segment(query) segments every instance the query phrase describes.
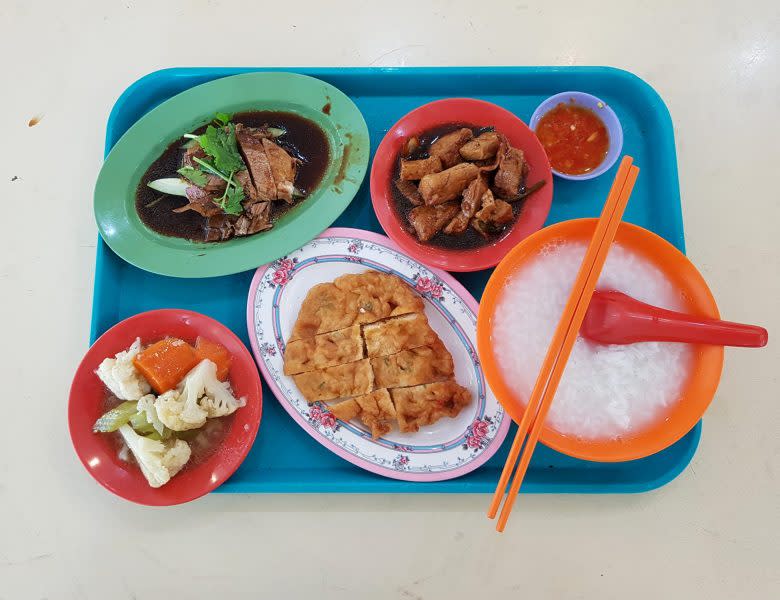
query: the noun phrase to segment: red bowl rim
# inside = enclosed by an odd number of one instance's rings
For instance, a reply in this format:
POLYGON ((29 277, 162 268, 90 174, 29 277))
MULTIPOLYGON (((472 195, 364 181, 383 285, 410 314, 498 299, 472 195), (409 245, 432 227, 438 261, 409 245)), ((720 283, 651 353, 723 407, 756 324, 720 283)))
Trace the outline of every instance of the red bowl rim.
POLYGON ((430 266, 456 272, 478 271, 493 267, 518 243, 542 227, 549 213, 553 192, 553 178, 548 158, 535 133, 515 114, 491 102, 470 98, 448 98, 427 103, 409 112, 391 127, 380 143, 373 160, 370 177, 370 190, 373 208, 384 231, 404 252, 430 266), (440 125, 459 121, 476 124, 494 125, 529 156, 532 171, 528 175, 535 181, 545 179, 545 186, 527 199, 519 217, 506 235, 490 245, 468 250, 453 250, 421 243, 403 227, 395 210, 391 187, 390 174, 403 139, 414 133, 427 130, 440 125), (475 122, 473 118, 458 115, 487 115, 475 122))
MULTIPOLYGON (((112 326, 92 344, 80 362, 71 385, 68 404, 68 427, 74 450, 85 468, 98 483, 117 496, 138 504, 150 506, 166 506, 184 503, 198 498, 215 489, 231 476, 241 464, 251 448, 257 435, 262 415, 262 382, 252 355, 237 335, 221 323, 203 314, 183 309, 157 309, 134 315, 112 326), (96 389, 104 390, 103 385, 94 373, 95 368, 104 358, 128 347, 138 335, 144 340, 145 329, 158 328, 149 338, 168 334, 194 339, 200 334, 226 346, 233 357, 230 380, 236 391, 247 398, 247 405, 235 413, 222 447, 202 463, 176 476, 167 484, 159 488, 151 488, 138 468, 132 465, 125 469, 119 465, 113 449, 109 449, 109 443, 83 425, 92 417, 78 412, 85 406, 86 388, 93 398, 96 389), (113 469, 102 466, 103 461, 115 466, 113 469), (180 333, 187 328, 192 335, 180 333), (178 332, 170 331, 178 327, 178 332)), ((96 406, 98 414, 102 407, 96 406)))

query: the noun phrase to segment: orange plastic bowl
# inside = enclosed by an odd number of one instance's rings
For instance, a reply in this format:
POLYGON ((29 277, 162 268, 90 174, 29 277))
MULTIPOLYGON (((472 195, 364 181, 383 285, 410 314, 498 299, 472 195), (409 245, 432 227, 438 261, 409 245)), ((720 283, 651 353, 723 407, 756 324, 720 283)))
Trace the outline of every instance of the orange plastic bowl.
MULTIPOLYGON (((562 434, 550 427, 544 427, 540 437, 542 443, 566 455, 593 461, 613 462, 637 459, 654 454, 673 444, 694 427, 709 406, 720 380, 724 352, 721 346, 695 345, 692 367, 680 397, 662 418, 643 429, 617 439, 588 440, 562 434)), ((542 247, 550 242, 571 241, 588 242, 592 236, 597 219, 578 219, 559 223, 538 231, 516 246, 499 264, 489 280, 481 300, 477 326, 478 351, 488 383, 506 410, 516 422, 520 421, 528 401, 513 389, 511 381, 500 371, 491 343, 492 323, 497 301, 508 278, 537 256, 542 247)), ((672 245, 646 229, 626 223, 621 223, 615 241, 653 264, 679 289, 688 313, 706 317, 719 318, 717 305, 704 279, 690 261, 672 245)), ((519 352, 522 348, 522 341, 518 340, 519 352)))

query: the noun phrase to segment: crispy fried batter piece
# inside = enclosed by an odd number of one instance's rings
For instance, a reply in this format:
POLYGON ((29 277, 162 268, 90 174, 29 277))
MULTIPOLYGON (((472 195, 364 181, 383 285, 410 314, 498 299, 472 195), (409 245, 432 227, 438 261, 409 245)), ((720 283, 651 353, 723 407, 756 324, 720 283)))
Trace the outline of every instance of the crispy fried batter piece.
POLYGON ((418 237, 422 241, 427 241, 437 234, 450 221, 457 215, 459 208, 457 202, 449 202, 435 206, 418 206, 411 210, 409 214, 409 221, 418 237))
POLYGON ((438 173, 428 174, 421 179, 418 190, 427 205, 438 205, 456 199, 471 182, 478 176, 480 171, 479 167, 472 163, 462 163, 438 173))
POLYGON ((355 323, 372 323, 381 319, 416 312, 421 312, 424 308, 423 300, 401 279, 397 276, 383 273, 377 271, 369 270, 360 274, 349 274, 341 276, 333 282, 336 287, 357 296, 357 314, 355 318, 355 323))
POLYGON ((438 341, 438 337, 428 323, 426 316, 422 313, 412 313, 363 326, 363 333, 368 357, 386 356, 421 346, 430 345, 438 341))
POLYGON ((286 345, 284 357, 284 374, 291 375, 316 370, 356 361, 364 358, 364 346, 359 323, 348 328, 303 339, 295 340, 286 345))
POLYGON ((337 288, 333 282, 317 284, 309 291, 303 302, 289 341, 312 337, 318 334, 347 328, 354 324, 357 313, 357 296, 337 288))
POLYGON ((444 227, 444 234, 459 234, 464 232, 467 228, 469 223, 481 206, 481 198, 488 190, 488 186, 487 182, 483 176, 479 176, 468 186, 464 192, 460 208, 460 212, 444 227))
POLYGON ((400 179, 407 181, 419 180, 424 176, 433 173, 441 172, 443 168, 441 160, 436 156, 431 156, 427 158, 415 160, 401 160, 400 167, 400 179))
POLYGON ((350 397, 368 393, 373 390, 373 372, 368 358, 359 361, 294 375, 293 379, 304 397, 309 403, 344 397, 350 397))
POLYGON ((501 141, 500 134, 494 131, 489 131, 480 135, 462 146, 459 151, 461 156, 468 161, 474 161, 487 160, 493 158, 496 154, 499 148, 501 141))
POLYGON ((334 416, 343 421, 347 421, 358 417, 371 431, 372 438, 376 439, 389 432, 395 419, 395 411, 388 389, 380 389, 368 394, 347 400, 329 407, 334 416))
POLYGON ((412 289, 396 276, 369 270, 363 273, 344 275, 329 283, 324 283, 314 286, 309 292, 303 302, 289 341, 316 336, 318 334, 343 329, 358 323, 369 323, 393 316, 423 311, 423 301, 412 289))
POLYGON ((436 340, 433 344, 407 350, 388 356, 373 358, 371 360, 376 386, 389 388, 413 386, 450 379, 454 376, 454 366, 452 356, 440 340, 436 340))
POLYGON ((406 181, 399 179, 394 182, 397 190, 414 206, 421 206, 424 202, 419 192, 416 184, 410 181, 406 181))
POLYGON ((394 404, 400 432, 417 432, 419 427, 434 423, 443 416, 454 417, 470 402, 471 398, 470 392, 452 380, 417 386, 390 390, 394 404))
POLYGON ((527 169, 523 151, 509 146, 508 145, 501 156, 500 154, 498 170, 496 173, 494 181, 494 190, 499 197, 510 199, 516 197, 519 193, 523 178, 527 169))

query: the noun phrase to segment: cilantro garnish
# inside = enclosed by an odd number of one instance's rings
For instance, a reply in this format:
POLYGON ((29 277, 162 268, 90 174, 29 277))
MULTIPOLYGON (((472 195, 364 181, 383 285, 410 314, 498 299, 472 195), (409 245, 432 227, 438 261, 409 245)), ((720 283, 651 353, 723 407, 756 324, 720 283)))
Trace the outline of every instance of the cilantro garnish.
POLYGON ((198 186, 204 187, 208 180, 206 173, 218 176, 226 182, 226 187, 223 195, 212 200, 227 214, 238 215, 243 213, 242 201, 246 198, 243 187, 234 180, 235 173, 246 168, 238 149, 235 131, 235 125, 231 122, 232 114, 217 112, 212 124, 207 126, 206 131, 200 136, 189 135, 186 137, 195 137, 203 150, 209 158, 209 162, 198 157, 192 159, 202 168, 184 167, 178 171, 180 175, 198 186))
POLYGON ((228 113, 220 112, 216 112, 214 120, 215 124, 220 124, 224 126, 228 125, 232 119, 232 115, 228 113))
POLYGON ((240 185, 236 184, 232 186, 228 185, 223 196, 216 200, 215 201, 225 213, 233 215, 239 215, 243 213, 242 201, 244 200, 245 196, 243 189, 240 185))
POLYGON ((211 125, 207 127, 206 132, 199 137, 199 142, 205 153, 213 159, 215 168, 224 173, 232 173, 244 169, 245 166, 238 149, 235 132, 235 126, 231 123, 226 127, 215 127, 211 125))
POLYGON ((204 187, 207 183, 208 179, 207 175, 200 170, 190 166, 186 166, 181 168, 177 171, 180 175, 192 183, 197 186, 204 187))

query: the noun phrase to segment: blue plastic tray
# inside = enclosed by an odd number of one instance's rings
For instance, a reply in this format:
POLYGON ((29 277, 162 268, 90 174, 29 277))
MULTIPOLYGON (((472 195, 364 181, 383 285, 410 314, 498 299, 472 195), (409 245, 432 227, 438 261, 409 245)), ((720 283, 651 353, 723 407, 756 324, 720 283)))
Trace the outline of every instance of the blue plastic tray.
MULTIPOLYGON (((284 69, 187 68, 163 70, 147 75, 129 87, 114 105, 107 125, 106 152, 137 119, 161 102, 186 89, 219 77, 255 70, 295 71, 320 78, 340 88, 354 100, 368 122, 373 152, 389 127, 408 111, 433 99, 458 96, 480 97, 507 108, 527 122, 536 106, 546 97, 561 91, 578 90, 592 93, 607 101, 618 114, 624 130, 624 153, 632 155, 642 171, 625 214, 625 219, 654 231, 685 251, 672 123, 663 101, 652 88, 631 73, 604 67, 510 68, 306 68, 284 69)), ((482 468, 456 480, 432 483, 415 483, 386 479, 353 466, 314 442, 284 411, 264 385, 264 413, 257 441, 239 470, 218 491, 237 492, 492 492, 514 435, 512 430, 501 450, 482 468)), ((245 322, 245 303, 252 272, 211 279, 173 279, 144 272, 120 260, 102 241, 98 242, 91 340, 119 321, 137 312, 166 307, 190 308, 219 319, 249 344, 245 322)), ((624 463, 595 463, 572 459, 542 446, 538 447, 523 485, 524 492, 621 493, 646 491, 667 483, 683 470, 695 452, 700 435, 700 423, 679 442, 652 457, 624 463)), ((611 172, 588 182, 569 182, 556 177, 553 204, 547 224, 572 218, 598 216, 616 167, 611 172)), ((335 225, 381 231, 371 206, 367 178, 358 195, 335 225)), ((457 275, 458 279, 479 299, 490 272, 457 275)))

